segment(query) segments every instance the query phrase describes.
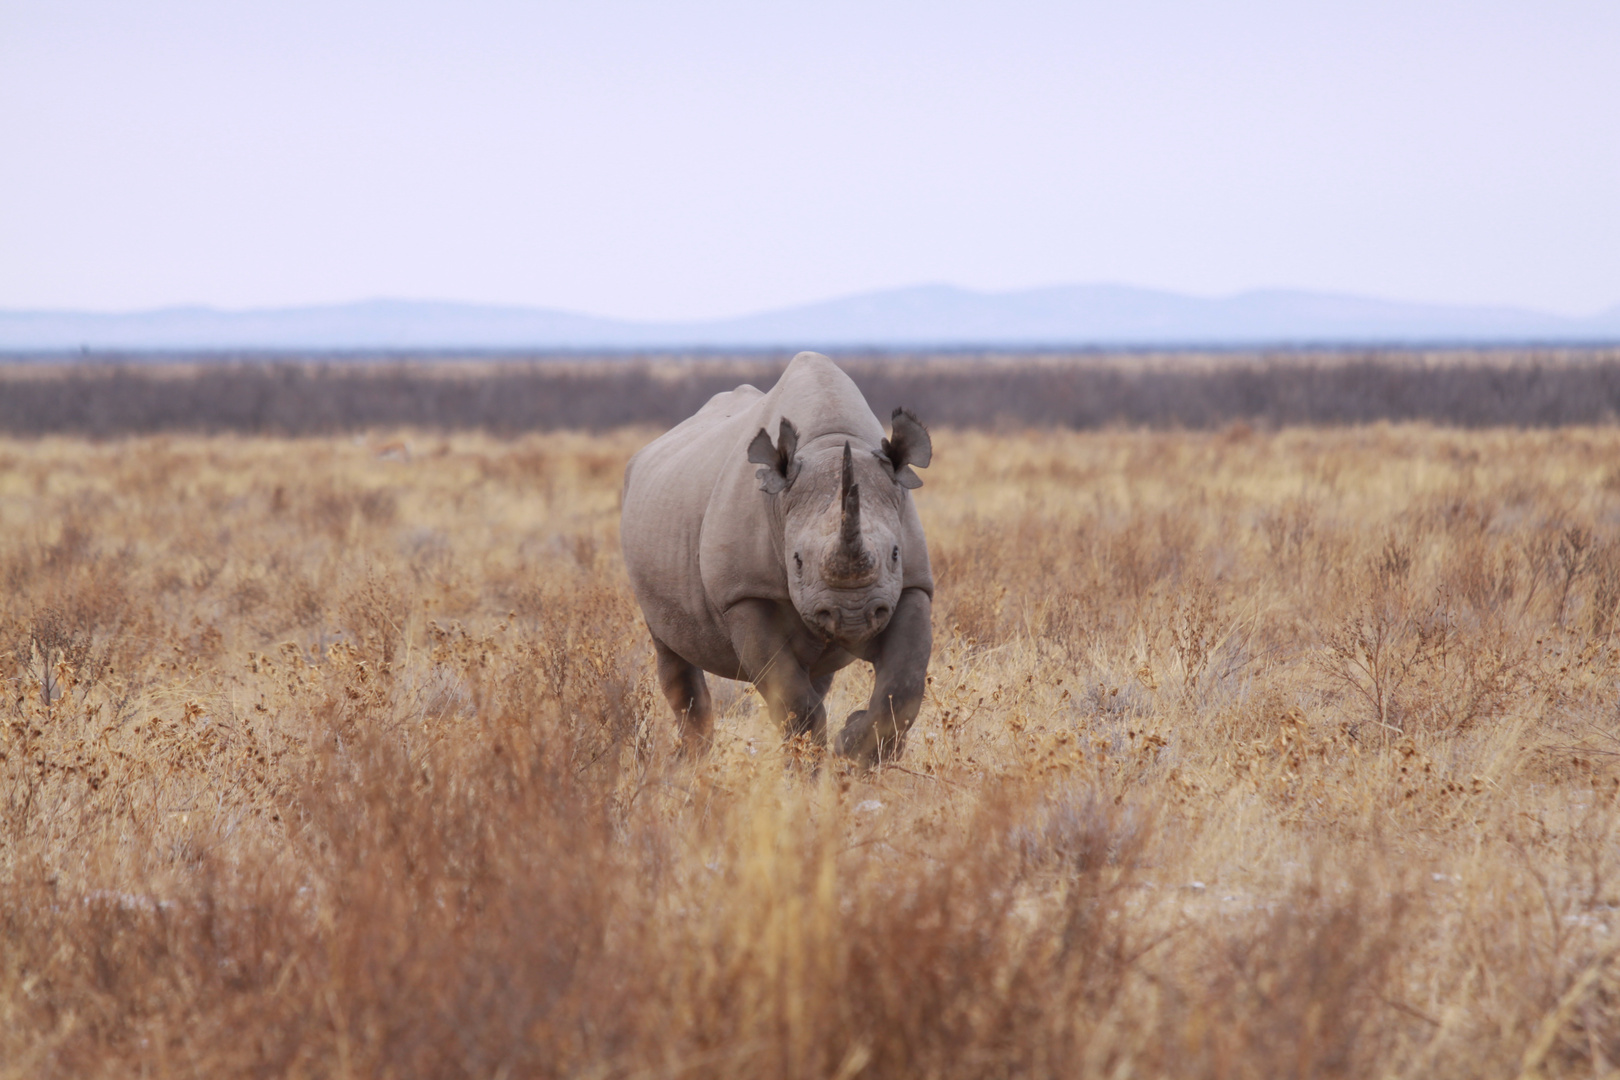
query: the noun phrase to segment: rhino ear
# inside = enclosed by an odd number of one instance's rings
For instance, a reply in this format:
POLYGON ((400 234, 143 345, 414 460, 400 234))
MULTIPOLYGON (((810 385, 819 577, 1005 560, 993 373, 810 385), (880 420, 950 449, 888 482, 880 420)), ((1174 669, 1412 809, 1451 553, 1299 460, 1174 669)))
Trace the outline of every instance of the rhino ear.
POLYGON ((932 450, 930 437, 925 427, 908 409, 896 408, 891 417, 892 431, 891 437, 883 440, 881 453, 891 465, 897 483, 908 489, 914 489, 923 485, 910 466, 927 467, 931 460, 932 450))
POLYGON ((774 446, 765 428, 761 428, 748 446, 748 461, 765 466, 755 471, 760 489, 771 494, 777 494, 789 488, 797 477, 802 464, 796 456, 798 436, 795 426, 785 417, 780 422, 778 441, 774 446))

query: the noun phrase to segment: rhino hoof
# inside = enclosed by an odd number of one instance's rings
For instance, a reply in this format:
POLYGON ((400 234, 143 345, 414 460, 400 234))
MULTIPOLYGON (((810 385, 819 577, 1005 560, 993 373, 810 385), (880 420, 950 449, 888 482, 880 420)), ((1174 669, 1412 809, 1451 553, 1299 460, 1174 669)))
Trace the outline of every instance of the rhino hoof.
POLYGON ((868 767, 875 764, 877 759, 877 742, 873 723, 866 710, 862 709, 849 714, 839 735, 837 749, 839 755, 852 759, 868 767))
POLYGON ((687 731, 681 737, 677 745, 677 756, 682 759, 696 760, 704 758, 711 750, 713 742, 712 736, 708 733, 693 731, 687 731))

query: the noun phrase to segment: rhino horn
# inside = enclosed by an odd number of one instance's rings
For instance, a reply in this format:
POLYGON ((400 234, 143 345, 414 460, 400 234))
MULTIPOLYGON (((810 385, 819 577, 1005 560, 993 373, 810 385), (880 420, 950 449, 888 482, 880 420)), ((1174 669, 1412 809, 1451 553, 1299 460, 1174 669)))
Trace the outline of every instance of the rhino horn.
POLYGON ((852 553, 861 551, 859 485, 853 482, 852 453, 850 443, 846 441, 844 445, 841 482, 841 495, 842 517, 840 535, 840 547, 852 553))
POLYGON ((828 578, 838 582, 866 583, 876 565, 862 542, 860 516, 859 484, 854 483, 851 445, 846 441, 844 449, 840 490, 841 494, 841 518, 838 543, 825 568, 828 578))

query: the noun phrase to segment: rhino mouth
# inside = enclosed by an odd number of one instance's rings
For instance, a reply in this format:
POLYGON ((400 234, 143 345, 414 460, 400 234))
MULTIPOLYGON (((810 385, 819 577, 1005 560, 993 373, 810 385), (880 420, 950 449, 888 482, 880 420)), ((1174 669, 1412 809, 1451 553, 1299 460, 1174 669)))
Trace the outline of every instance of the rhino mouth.
POLYGON ((861 643, 882 631, 892 617, 893 607, 890 601, 880 598, 874 598, 863 603, 847 604, 824 602, 807 612, 800 612, 805 622, 825 640, 847 643, 861 643))

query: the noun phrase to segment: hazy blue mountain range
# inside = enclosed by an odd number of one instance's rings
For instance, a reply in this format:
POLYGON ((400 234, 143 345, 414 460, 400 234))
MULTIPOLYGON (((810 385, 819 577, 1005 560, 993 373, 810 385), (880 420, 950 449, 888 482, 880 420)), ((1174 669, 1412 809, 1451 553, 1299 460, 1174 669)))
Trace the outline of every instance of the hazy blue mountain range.
POLYGON ((337 305, 232 311, 190 306, 122 314, 63 311, 0 311, 0 351, 283 350, 538 350, 888 348, 1235 346, 1266 345, 1620 341, 1620 306, 1589 318, 1571 318, 1506 307, 1441 306, 1286 290, 1258 291, 1211 299, 1116 285, 1063 286, 1001 293, 975 292, 943 284, 868 293, 732 319, 684 322, 643 322, 602 318, 540 308, 387 300, 337 305))

